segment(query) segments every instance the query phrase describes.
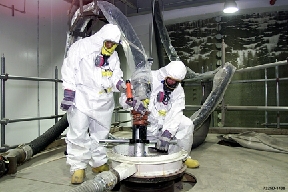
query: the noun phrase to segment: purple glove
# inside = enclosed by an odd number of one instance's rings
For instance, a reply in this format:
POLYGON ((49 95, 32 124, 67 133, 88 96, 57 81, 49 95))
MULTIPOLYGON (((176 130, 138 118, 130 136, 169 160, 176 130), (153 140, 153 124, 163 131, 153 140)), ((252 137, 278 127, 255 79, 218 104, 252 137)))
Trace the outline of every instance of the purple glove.
POLYGON ((116 85, 116 87, 121 93, 125 93, 126 91, 127 86, 126 85, 124 81, 120 80, 119 80, 116 85))
POLYGON ((64 97, 61 103, 60 108, 61 110, 66 111, 73 105, 73 103, 75 96, 75 91, 69 90, 70 89, 65 89, 64 92, 64 97))
POLYGON ((159 138, 157 142, 156 148, 159 150, 165 151, 167 152, 169 148, 169 145, 172 138, 172 134, 167 130, 165 130, 159 138))
POLYGON ((131 107, 138 112, 142 113, 143 111, 143 114, 146 110, 146 109, 143 104, 142 101, 141 101, 137 99, 132 100, 134 101, 128 101, 127 99, 125 103, 129 105, 131 107))

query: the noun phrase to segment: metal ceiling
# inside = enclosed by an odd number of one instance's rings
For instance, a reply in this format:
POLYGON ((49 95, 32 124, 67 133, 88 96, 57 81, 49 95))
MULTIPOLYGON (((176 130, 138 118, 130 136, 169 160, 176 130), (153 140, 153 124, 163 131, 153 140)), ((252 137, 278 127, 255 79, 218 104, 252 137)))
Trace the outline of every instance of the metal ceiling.
MULTIPOLYGON (((122 13, 126 15, 127 17, 139 15, 151 13, 152 7, 152 3, 156 0, 106 0, 109 2, 113 4, 119 9, 120 9, 122 13)), ((176 9, 191 7, 195 7, 204 5, 208 5, 218 3, 222 3, 226 0, 158 0, 162 8, 162 11, 166 11, 176 9)), ((63 0, 70 3, 71 3, 71 7, 73 5, 77 7, 81 6, 81 4, 85 5, 93 1, 94 0, 63 0)))

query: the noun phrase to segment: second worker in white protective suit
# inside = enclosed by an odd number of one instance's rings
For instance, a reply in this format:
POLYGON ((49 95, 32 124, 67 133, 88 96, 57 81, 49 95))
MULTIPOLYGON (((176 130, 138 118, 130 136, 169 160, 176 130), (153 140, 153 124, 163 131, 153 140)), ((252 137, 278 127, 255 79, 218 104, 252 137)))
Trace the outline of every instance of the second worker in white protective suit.
POLYGON ((69 125, 66 139, 67 147, 67 162, 70 166, 70 171, 72 175, 71 184, 79 184, 84 181, 85 173, 88 163, 92 167, 92 171, 97 173, 108 169, 106 151, 105 147, 99 145, 99 140, 107 138, 110 130, 112 114, 115 106, 113 96, 113 92, 125 92, 126 86, 122 79, 123 73, 121 69, 118 55, 115 49, 120 41, 121 33, 117 25, 110 24, 106 24, 97 32, 93 35, 79 40, 72 44, 65 59, 61 70, 63 83, 64 94, 64 98, 61 104, 61 109, 67 112, 67 118, 69 125))
MULTIPOLYGON (((193 136, 194 126, 192 120, 184 115, 183 111, 185 108, 185 94, 180 82, 184 79, 187 71, 186 67, 182 61, 172 61, 167 65, 157 70, 151 72, 152 78, 152 88, 147 111, 151 112, 148 116, 147 137, 148 140, 157 140, 157 149, 165 151, 170 151, 174 149, 169 148, 169 141, 172 139, 177 139, 177 145, 184 149, 190 154, 193 141, 193 136)), ((132 102, 128 102, 124 94, 122 94, 119 101, 125 110, 132 106, 136 111, 141 112, 146 110, 142 101, 137 100, 137 98, 132 102)), ((185 162, 188 168, 194 168, 199 167, 199 162, 188 157, 185 162)))

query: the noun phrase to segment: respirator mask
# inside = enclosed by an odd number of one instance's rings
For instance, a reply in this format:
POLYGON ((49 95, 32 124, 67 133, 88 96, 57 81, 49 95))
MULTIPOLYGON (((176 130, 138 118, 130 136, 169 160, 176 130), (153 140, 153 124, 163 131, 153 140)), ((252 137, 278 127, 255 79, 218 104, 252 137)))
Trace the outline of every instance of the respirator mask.
POLYGON ((109 65, 108 59, 113 53, 118 45, 119 44, 112 41, 106 40, 103 43, 103 45, 101 49, 101 54, 96 56, 95 62, 95 66, 100 67, 109 65))
POLYGON ((103 42, 102 50, 101 48, 101 54, 107 56, 111 56, 117 47, 118 45, 118 43, 112 41, 106 40, 103 42))
POLYGON ((164 81, 160 82, 163 84, 163 88, 164 92, 163 91, 159 91, 159 93, 157 95, 157 100, 158 102, 162 102, 165 105, 167 105, 170 99, 170 95, 173 90, 179 85, 180 81, 178 80, 176 80, 170 77, 166 77, 164 81))

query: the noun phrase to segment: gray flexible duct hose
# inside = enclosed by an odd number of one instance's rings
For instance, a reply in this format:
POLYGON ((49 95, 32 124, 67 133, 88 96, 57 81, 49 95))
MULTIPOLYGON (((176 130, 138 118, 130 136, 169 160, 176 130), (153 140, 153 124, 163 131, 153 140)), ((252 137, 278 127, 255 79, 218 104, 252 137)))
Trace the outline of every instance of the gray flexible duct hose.
POLYGON ((116 166, 112 169, 111 170, 102 172, 95 176, 94 179, 86 181, 77 187, 69 191, 70 192, 101 192, 111 190, 115 187, 117 183, 129 177, 137 172, 137 170, 136 165, 132 164, 124 163, 120 163, 120 164, 116 166))
MULTIPOLYGON (((204 122, 198 130, 194 131, 193 136, 193 140, 192 149, 195 148, 196 148, 202 144, 205 140, 209 131, 211 119, 211 114, 204 122)), ((202 85, 204 89, 203 97, 202 98, 201 105, 203 105, 203 104, 207 98, 210 93, 212 89, 212 81, 210 81, 202 83, 202 85)))
POLYGON ((110 190, 114 188, 114 187, 118 182, 117 176, 116 175, 114 171, 104 171, 95 176, 93 180, 90 180, 86 181, 77 187, 69 191, 70 192, 101 192, 110 190))
POLYGON ((201 126, 205 121, 211 114, 222 100, 225 92, 232 78, 236 68, 231 64, 227 63, 215 74, 213 82, 213 88, 211 92, 205 101, 200 109, 193 114, 190 118, 193 122, 194 126, 194 131, 196 131, 201 128, 201 126))

